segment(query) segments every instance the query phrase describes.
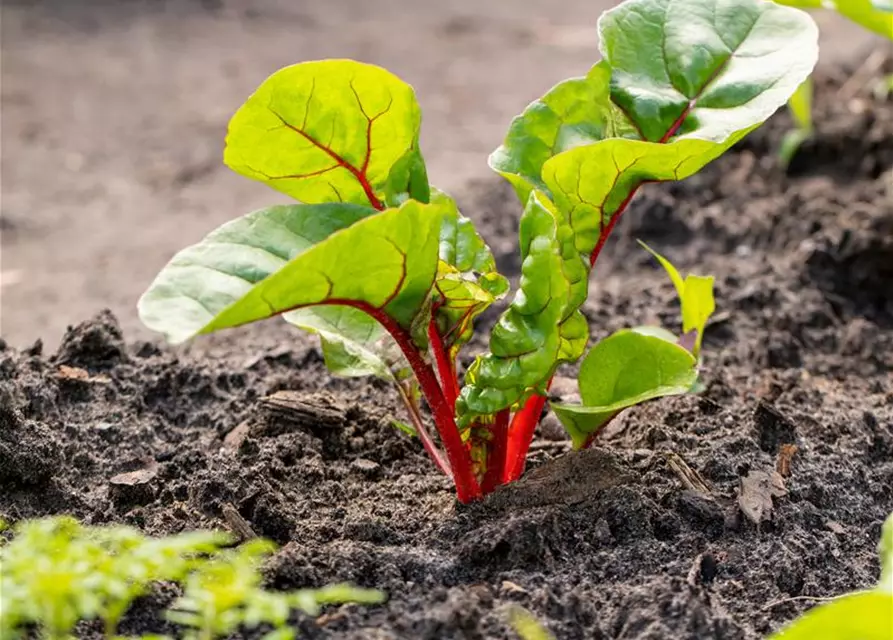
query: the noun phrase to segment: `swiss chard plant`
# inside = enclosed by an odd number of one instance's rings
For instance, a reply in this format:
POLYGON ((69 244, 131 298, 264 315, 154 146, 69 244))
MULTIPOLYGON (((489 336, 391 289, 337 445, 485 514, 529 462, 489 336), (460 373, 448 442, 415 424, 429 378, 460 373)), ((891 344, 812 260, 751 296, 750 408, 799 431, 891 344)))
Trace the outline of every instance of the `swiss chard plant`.
POLYGON ((228 536, 212 532, 193 532, 153 539, 134 529, 122 526, 87 526, 65 516, 19 522, 8 545, 0 545, 0 637, 4 640, 39 637, 49 640, 71 639, 77 622, 95 620, 103 622, 105 639, 118 639, 118 624, 137 598, 148 594, 155 582, 178 583, 184 590, 166 614, 168 620, 182 627, 179 637, 188 640, 211 640, 232 635, 240 626, 250 628, 264 624, 275 629, 265 638, 280 640, 294 637, 294 631, 287 623, 291 612, 298 610, 317 616, 322 605, 348 603, 375 604, 384 601, 384 593, 344 584, 289 592, 268 591, 262 587, 261 562, 275 549, 271 542, 254 539, 237 548, 223 548, 230 543, 228 536))
MULTIPOLYGON (((577 361, 586 351, 590 328, 580 309, 587 297, 592 270, 610 234, 640 187, 648 183, 683 180, 720 156, 781 107, 812 70, 817 58, 817 29, 808 14, 764 0, 629 0, 600 16, 599 29, 602 59, 585 75, 560 82, 513 120, 504 142, 490 157, 490 166, 512 184, 523 206, 520 228, 521 282, 491 333, 488 352, 478 356, 460 379, 456 357, 472 336, 476 317, 510 291, 486 244, 452 198, 430 184, 419 144, 421 114, 412 87, 382 68, 349 60, 310 61, 281 69, 268 78, 236 113, 229 126, 224 161, 234 170, 293 197, 298 203, 259 210, 227 223, 171 259, 138 303, 142 322, 174 342, 275 316, 318 335, 330 371, 345 376, 375 375, 392 382, 409 411, 412 427, 436 464, 454 480, 460 502, 472 501, 519 477, 555 371, 560 365, 577 361), (420 408, 425 399, 435 426, 430 430, 420 408)), ((638 402, 694 388, 706 301, 703 280, 673 278, 683 297, 686 335, 681 340, 653 330, 623 330, 595 346, 585 360, 581 377, 582 407, 556 407, 578 446, 585 446, 614 414, 638 402)))

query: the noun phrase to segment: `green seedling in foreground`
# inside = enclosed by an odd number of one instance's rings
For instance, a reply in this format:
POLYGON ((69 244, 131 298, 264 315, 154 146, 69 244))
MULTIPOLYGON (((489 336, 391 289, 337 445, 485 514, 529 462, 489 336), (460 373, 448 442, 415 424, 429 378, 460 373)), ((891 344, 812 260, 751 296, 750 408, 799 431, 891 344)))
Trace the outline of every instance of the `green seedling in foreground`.
POLYGON ((201 565, 185 578, 183 596, 174 602, 167 614, 167 619, 188 629, 182 636, 184 640, 210 640, 228 637, 241 627, 255 628, 263 624, 270 626, 275 630, 265 636, 268 640, 290 640, 295 634, 293 629, 287 626, 288 618, 295 609, 309 615, 318 616, 322 605, 347 603, 378 604, 384 601, 384 594, 379 591, 358 588, 348 585, 334 585, 318 589, 309 589, 290 592, 274 592, 261 589, 261 576, 258 570, 261 563, 276 547, 268 541, 256 540, 244 544, 237 549, 224 551, 201 565))
POLYGON ((828 603, 813 608, 780 632, 772 636, 770 640, 814 640, 820 638, 824 640, 889 640, 893 635, 893 513, 884 524, 878 550, 880 555, 881 571, 880 581, 874 589, 841 596, 828 603))
MULTIPOLYGON (((224 160, 232 168, 298 200, 298 204, 266 208, 229 222, 173 258, 139 301, 142 322, 174 342, 277 315, 320 336, 325 361, 333 374, 374 375, 392 382, 407 408, 412 426, 435 463, 454 481, 460 502, 472 501, 519 477, 555 371, 562 364, 576 362, 586 351, 590 328, 580 309, 587 297, 592 270, 613 228, 643 184, 685 179, 728 150, 782 106, 813 69, 817 55, 817 29, 808 14, 763 0, 628 0, 602 15, 598 23, 602 58, 585 76, 562 81, 513 120, 503 144, 490 156, 490 166, 513 185, 524 208, 520 223, 520 285, 490 335, 490 351, 476 358, 460 384, 456 358, 472 336, 474 320, 510 289, 485 242, 449 196, 431 186, 419 146, 420 110, 411 86, 382 68, 347 60, 306 62, 281 69, 268 78, 237 112, 230 123, 224 160), (427 428, 419 399, 426 400, 436 429, 427 428)), ((636 392, 637 401, 664 395, 657 360, 630 367, 597 362, 606 347, 596 346, 585 387, 604 388, 606 381, 636 392)), ((669 350, 690 379, 698 361, 678 345, 656 345, 639 332, 610 337, 655 358, 669 350)))
MULTIPOLYGON (((893 1, 889 0, 775 0, 778 4, 806 9, 831 9, 864 28, 887 38, 893 41, 893 1)), ((788 101, 789 110, 794 120, 795 128, 788 132, 783 140, 779 149, 779 154, 784 164, 788 165, 801 145, 814 134, 814 127, 812 114, 813 92, 812 78, 808 78, 797 89, 788 101)), ((893 77, 889 77, 886 82, 893 82, 893 77)))
POLYGON ((248 627, 264 623, 275 627, 278 638, 293 637, 292 630, 285 626, 290 612, 296 609, 315 616, 321 605, 346 602, 375 603, 383 601, 383 593, 344 585, 285 593, 264 591, 261 586, 260 562, 275 548, 266 541, 252 541, 236 549, 223 549, 229 537, 213 532, 189 533, 155 539, 128 527, 87 527, 66 516, 24 522, 15 527, 13 540, 0 548, 0 635, 4 640, 31 636, 26 632, 33 624, 46 640, 69 639, 77 621, 102 619, 106 638, 116 638, 119 622, 136 598, 146 594, 155 582, 181 583, 185 592, 168 614, 170 620, 186 628, 182 637, 206 640, 225 636, 241 625, 248 627))

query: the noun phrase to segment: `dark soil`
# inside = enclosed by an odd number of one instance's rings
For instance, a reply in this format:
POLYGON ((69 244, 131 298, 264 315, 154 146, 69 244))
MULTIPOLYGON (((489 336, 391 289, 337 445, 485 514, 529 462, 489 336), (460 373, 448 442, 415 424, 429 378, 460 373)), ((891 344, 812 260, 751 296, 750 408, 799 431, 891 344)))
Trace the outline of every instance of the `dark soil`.
MULTIPOLYGON (((782 113, 724 158, 682 184, 650 186, 636 200, 599 266, 586 312, 596 338, 624 325, 677 322, 671 285, 633 241, 642 237, 684 269, 716 274, 719 313, 706 334, 706 393, 650 403, 629 411, 587 452, 573 454, 547 417, 526 478, 479 505, 457 506, 449 482, 437 474, 420 447, 388 424, 401 410, 387 387, 374 381, 329 379, 316 346, 277 322, 234 333, 224 349, 208 340, 200 357, 146 343, 128 344, 108 312, 67 331, 56 354, 44 355, 40 344, 21 352, 6 348, 0 354, 0 515, 11 520, 65 512, 94 523, 127 522, 157 534, 201 527, 228 527, 224 511, 234 507, 255 532, 283 545, 266 570, 274 588, 304 587, 345 580, 387 591, 390 601, 382 607, 347 606, 299 623, 309 638, 510 638, 505 609, 514 602, 527 607, 561 639, 761 639, 809 606, 808 601, 776 602, 798 596, 827 596, 870 586, 877 578, 876 544, 882 520, 893 506, 893 105, 863 93, 843 104, 834 95, 845 71, 823 80, 816 102, 819 131, 784 174, 772 155, 789 121, 782 113), (790 444, 797 445, 784 485, 753 523, 738 505, 740 488, 758 486, 790 444), (156 467, 141 483, 109 483, 114 475, 156 467), (285 389, 301 411, 285 411, 267 397, 285 389)), ((466 212, 480 221, 504 268, 517 270, 514 235, 519 210, 507 187, 490 180, 471 188, 464 199, 466 212)), ((165 630, 156 613, 175 595, 161 589, 126 620, 121 631, 131 634, 165 630)), ((739 500, 754 514, 749 493, 739 500)))

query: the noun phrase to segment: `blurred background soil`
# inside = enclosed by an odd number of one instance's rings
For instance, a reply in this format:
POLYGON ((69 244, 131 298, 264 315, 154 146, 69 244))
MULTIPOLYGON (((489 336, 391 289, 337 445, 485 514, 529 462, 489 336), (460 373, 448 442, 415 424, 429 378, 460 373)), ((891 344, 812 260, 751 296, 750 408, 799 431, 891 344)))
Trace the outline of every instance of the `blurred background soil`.
MULTIPOLYGON (((415 86, 424 112, 423 147, 434 183, 460 194, 470 180, 489 176, 485 158, 499 143, 512 117, 559 80, 585 71, 597 59, 596 18, 614 2, 599 0, 452 0, 448 2, 409 0, 258 0, 85 0, 3 1, 2 6, 2 252, 0 268, 0 336, 20 348, 40 338, 52 349, 66 328, 107 307, 115 312, 128 339, 149 337, 136 318, 135 302, 160 267, 180 248, 232 217, 284 199, 266 187, 231 173, 220 161, 229 116, 265 77, 281 66, 309 59, 347 57, 384 65, 415 86)), ((825 13, 816 16, 822 30, 824 62, 864 58, 882 42, 839 18, 825 13)))

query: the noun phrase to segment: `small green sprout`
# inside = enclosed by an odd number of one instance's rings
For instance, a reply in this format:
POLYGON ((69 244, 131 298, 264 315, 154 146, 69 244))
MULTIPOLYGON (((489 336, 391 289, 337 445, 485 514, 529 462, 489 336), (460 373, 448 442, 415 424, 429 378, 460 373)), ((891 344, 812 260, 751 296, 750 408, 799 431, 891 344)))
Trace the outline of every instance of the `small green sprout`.
POLYGON ((347 602, 376 603, 383 601, 383 593, 343 585, 284 593, 263 591, 258 563, 275 548, 271 543, 256 540, 236 549, 221 550, 230 538, 215 532, 197 532, 152 539, 129 527, 87 527, 66 516, 22 522, 14 528, 13 541, 0 548, 0 637, 4 640, 26 637, 26 629, 33 624, 46 640, 69 639, 76 624, 83 620, 103 620, 106 639, 116 638, 118 624, 135 599, 147 593, 155 582, 183 583, 184 593, 167 617, 187 628, 185 638, 214 638, 231 633, 238 625, 253 626, 264 623, 274 626, 282 639, 294 635, 284 626, 291 610, 298 609, 314 615, 321 605, 347 602))
POLYGON ((655 257, 668 274, 677 292, 680 304, 684 337, 694 331, 694 341, 693 346, 690 350, 695 358, 699 357, 704 330, 709 319, 715 311, 715 301, 713 292, 714 276, 700 276, 688 273, 684 280, 672 263, 652 249, 646 243, 639 241, 640 245, 655 257))
POLYGON ((881 574, 879 583, 874 589, 845 595, 810 610, 783 630, 772 636, 769 640, 889 640, 893 635, 893 513, 883 525, 881 538, 878 549, 881 563, 881 574))
POLYGON ((384 601, 384 594, 380 591, 356 588, 349 585, 334 585, 318 589, 311 589, 288 592, 272 592, 261 589, 260 563, 276 548, 271 542, 256 540, 244 544, 237 549, 223 551, 200 566, 186 578, 184 593, 172 606, 166 616, 168 620, 187 628, 183 640, 211 640, 228 636, 241 627, 254 628, 264 624, 272 626, 274 631, 264 637, 268 640, 289 640, 294 637, 294 631, 286 626, 292 610, 300 610, 309 615, 318 615, 321 605, 349 603, 378 604, 384 601))
POLYGON ((509 619, 513 628, 521 640, 555 640, 553 635, 527 610, 519 606, 513 606, 509 611, 509 619))

